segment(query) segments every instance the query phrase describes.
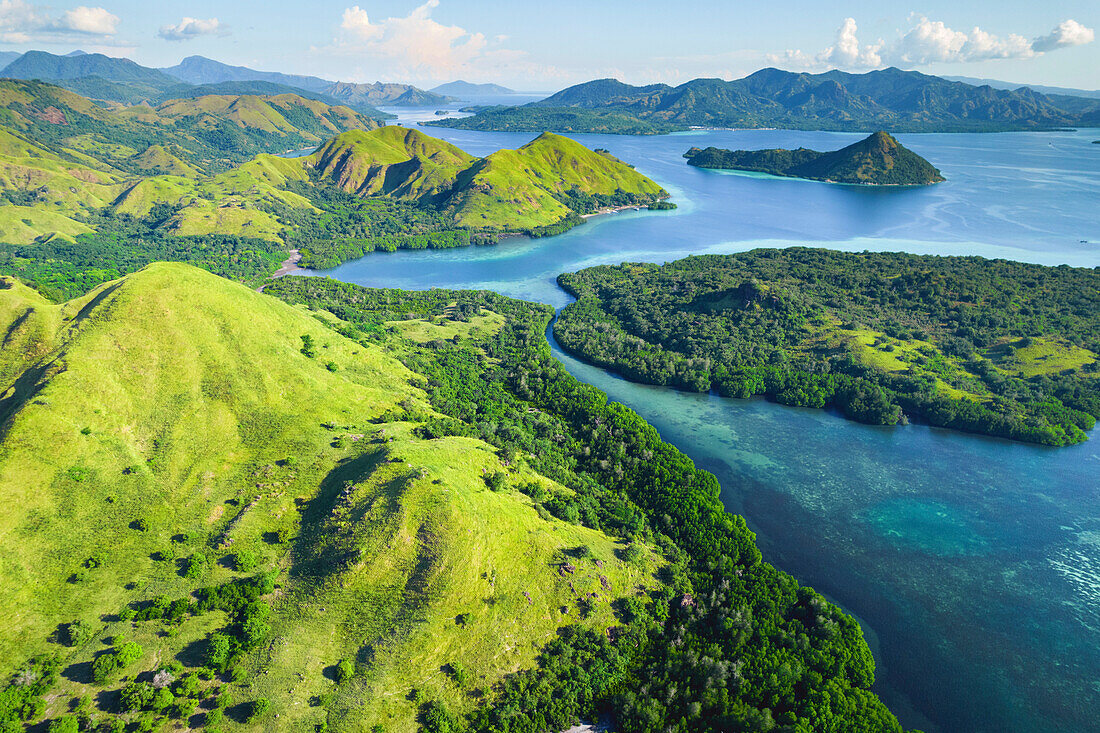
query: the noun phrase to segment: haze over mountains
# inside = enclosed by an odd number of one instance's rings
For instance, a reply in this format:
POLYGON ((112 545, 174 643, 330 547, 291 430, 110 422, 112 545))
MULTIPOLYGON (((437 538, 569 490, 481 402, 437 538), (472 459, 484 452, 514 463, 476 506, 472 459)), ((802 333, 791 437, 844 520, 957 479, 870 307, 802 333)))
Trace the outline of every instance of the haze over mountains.
POLYGON ((433 121, 433 125, 482 130, 552 130, 570 132, 660 133, 697 127, 727 127, 742 128, 781 127, 794 129, 928 131, 986 131, 1020 129, 1044 129, 1100 123, 1100 102, 1086 98, 1044 95, 1025 88, 1012 91, 948 81, 935 76, 892 68, 860 74, 832 71, 820 74, 797 73, 767 68, 739 80, 696 79, 674 87, 664 84, 633 86, 608 78, 572 86, 547 98, 523 106, 487 110, 473 117, 433 121))
POLYGON ((343 104, 379 118, 387 117, 373 109, 374 105, 411 106, 444 104, 455 100, 446 96, 425 91, 410 85, 389 83, 360 84, 328 81, 317 77, 259 71, 241 66, 233 66, 199 56, 188 57, 176 66, 163 69, 144 67, 129 59, 77 52, 64 56, 38 51, 30 51, 10 59, 0 73, 3 77, 49 81, 91 98, 124 104, 157 103, 170 99, 201 96, 205 94, 272 94, 293 93, 330 104, 343 104))

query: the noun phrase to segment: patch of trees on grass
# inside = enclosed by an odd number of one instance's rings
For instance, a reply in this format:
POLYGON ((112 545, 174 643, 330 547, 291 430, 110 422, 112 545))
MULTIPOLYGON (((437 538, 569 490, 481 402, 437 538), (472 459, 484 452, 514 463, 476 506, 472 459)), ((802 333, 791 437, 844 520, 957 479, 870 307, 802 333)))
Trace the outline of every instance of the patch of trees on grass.
POLYGON ((896 425, 909 414, 935 425, 1048 445, 1081 443, 1100 416, 1100 381, 1088 375, 1094 364, 1027 378, 997 368, 987 356, 991 347, 1038 336, 1053 337, 1100 354, 1100 277, 1095 269, 1041 266, 972 257, 933 257, 891 253, 845 253, 796 248, 785 250, 758 250, 734 255, 692 257, 665 265, 635 264, 596 267, 559 277, 559 283, 578 299, 562 311, 553 333, 567 350, 636 381, 743 398, 762 394, 784 404, 808 407, 836 406, 850 418, 871 424, 896 425), (908 348, 907 371, 886 371, 861 360, 854 332, 880 333, 871 348, 896 353, 892 338, 908 348), (942 383, 973 396, 942 390, 942 383))
POLYGON ((259 239, 219 234, 176 237, 156 230, 156 220, 120 216, 95 217, 96 232, 77 236, 73 242, 60 239, 26 245, 0 244, 0 274, 12 275, 31 285, 52 300, 61 301, 82 295, 100 284, 138 270, 155 261, 184 262, 234 280, 251 284, 272 272, 285 257, 283 244, 259 239))
MULTIPOLYGON (((572 377, 551 355, 544 334, 554 310, 548 306, 512 300, 488 291, 404 291, 363 288, 318 277, 280 280, 264 291, 292 303, 328 310, 344 319, 343 333, 367 341, 392 338, 408 367, 423 376, 433 408, 474 434, 573 490, 570 498, 530 486, 518 487, 537 500, 548 518, 551 507, 565 519, 599 529, 630 544, 635 538, 659 546, 669 561, 660 592, 622 600, 617 610, 622 625, 605 637, 573 627, 544 649, 535 669, 509 677, 470 719, 460 719, 437 702, 428 702, 422 712, 428 731, 537 731, 562 728, 607 710, 621 731, 795 730, 901 731, 897 720, 869 689, 874 679, 874 662, 857 623, 813 591, 763 561, 743 518, 725 512, 714 476, 699 469, 635 413, 572 377), (504 326, 493 335, 421 346, 402 341, 378 325, 395 318, 466 317, 487 308, 506 317, 504 326)), ((436 419, 431 434, 445 430, 449 423, 436 419)))

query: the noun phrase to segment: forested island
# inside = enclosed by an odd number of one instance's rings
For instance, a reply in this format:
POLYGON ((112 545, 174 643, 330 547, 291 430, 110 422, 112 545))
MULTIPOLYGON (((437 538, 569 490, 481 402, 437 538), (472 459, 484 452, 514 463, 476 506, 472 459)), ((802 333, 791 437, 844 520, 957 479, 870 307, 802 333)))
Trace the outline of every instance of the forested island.
POLYGON ((927 185, 945 180, 940 171, 923 158, 904 147, 892 136, 885 132, 879 131, 858 142, 836 151, 820 152, 804 148, 795 149, 741 150, 733 151, 710 147, 705 149, 693 148, 683 155, 691 165, 703 168, 741 170, 767 173, 772 175, 830 182, 869 185, 892 185, 896 186, 927 185))
POLYGON ((973 257, 938 257, 891 253, 852 254, 796 247, 723 256, 691 257, 662 266, 637 263, 597 267, 559 276, 559 283, 578 299, 564 309, 553 330, 558 342, 571 352, 637 381, 744 398, 762 394, 785 404, 809 407, 835 406, 851 419, 890 426, 915 418, 933 425, 1059 447, 1084 441, 1100 415, 1100 276, 1095 269, 1043 266, 973 257))

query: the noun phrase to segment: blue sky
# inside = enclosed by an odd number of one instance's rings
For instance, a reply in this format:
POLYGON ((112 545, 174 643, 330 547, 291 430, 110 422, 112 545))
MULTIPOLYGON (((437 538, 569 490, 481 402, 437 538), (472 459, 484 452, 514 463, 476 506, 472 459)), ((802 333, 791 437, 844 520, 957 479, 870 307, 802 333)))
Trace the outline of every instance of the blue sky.
POLYGON ((17 51, 36 48, 62 53, 76 48, 132 58, 146 65, 167 66, 195 53, 230 63, 349 81, 403 81, 429 86, 456 78, 497 82, 525 90, 552 90, 592 78, 615 77, 634 84, 661 81, 674 84, 699 76, 737 78, 766 65, 814 72, 836 67, 856 72, 890 65, 930 72, 1095 89, 1100 87, 1100 48, 1093 32, 1100 24, 1100 2, 1089 0, 1042 2, 1011 0, 927 1, 912 3, 755 2, 612 0, 322 0, 309 3, 193 0, 185 3, 130 0, 85 0, 81 3, 40 4, 32 0, 0 0, 0 49, 17 51))

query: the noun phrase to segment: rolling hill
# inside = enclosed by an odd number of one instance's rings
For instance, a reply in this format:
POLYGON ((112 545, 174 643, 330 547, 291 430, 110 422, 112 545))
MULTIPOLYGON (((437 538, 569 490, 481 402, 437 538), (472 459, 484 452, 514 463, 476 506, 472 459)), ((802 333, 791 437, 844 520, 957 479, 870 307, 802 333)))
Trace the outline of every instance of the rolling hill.
POLYGON ((449 83, 442 84, 429 90, 437 94, 461 98, 485 96, 494 96, 514 94, 514 90, 500 85, 489 83, 471 83, 460 79, 449 83))
MULTIPOLYGON (((482 440, 458 436, 422 437, 418 425, 433 418, 427 395, 392 351, 347 340, 304 311, 191 267, 159 263, 69 303, 53 305, 11 280, 0 291, 0 321, 8 335, 0 361, 4 447, 0 455, 0 500, 19 508, 0 519, 0 575, 6 588, 0 611, 9 620, 0 631, 0 668, 6 677, 36 653, 60 653, 64 670, 37 719, 53 719, 69 711, 69 698, 96 695, 88 713, 137 721, 114 701, 127 683, 117 671, 99 675, 101 649, 123 660, 126 675, 164 670, 210 696, 219 685, 194 674, 222 637, 245 645, 228 666, 240 670, 225 714, 242 722, 255 699, 269 700, 278 715, 267 716, 265 730, 298 731, 325 721, 338 729, 418 730, 417 716, 425 699, 462 714, 477 704, 457 670, 469 670, 471 687, 489 688, 505 674, 533 666, 535 655, 563 622, 600 632, 617 623, 610 603, 616 595, 659 586, 652 573, 664 563, 648 548, 632 563, 616 558, 625 544, 596 530, 550 517, 513 486, 535 485, 552 494, 570 491, 514 459, 509 466, 482 440), (195 598, 210 598, 205 588, 253 589, 262 593, 263 626, 243 633, 220 605, 204 613, 195 598), (355 678, 333 683, 332 668, 348 659, 355 678), (179 600, 183 607, 151 615, 145 610, 179 600), (491 491, 484 476, 500 473, 506 484, 491 491), (591 595, 584 619, 568 610, 591 595), (568 560, 578 546, 592 559, 568 560)), ((468 323, 454 322, 455 333, 500 328, 500 316, 487 312, 468 323)))
POLYGON ((422 106, 442 105, 455 100, 448 96, 423 90, 410 85, 378 82, 367 84, 344 82, 334 82, 323 90, 326 95, 344 104, 351 106, 359 105, 422 106))
POLYGON ((343 189, 358 195, 382 194, 435 207, 452 218, 456 226, 499 231, 520 231, 562 222, 572 213, 565 197, 572 191, 608 197, 618 194, 634 196, 643 204, 665 198, 669 195, 655 183, 607 153, 597 153, 568 138, 547 133, 516 150, 500 150, 478 160, 454 146, 418 131, 393 126, 367 132, 355 131, 338 136, 301 161, 343 189))
POLYGON ((634 87, 609 78, 573 86, 545 99, 522 106, 488 110, 472 117, 433 121, 424 124, 471 129, 602 131, 631 133, 662 132, 698 127, 783 128, 866 131, 887 128, 900 132, 1047 129, 1100 123, 1100 101, 1065 97, 1049 97, 1026 88, 1014 91, 972 86, 910 71, 892 68, 860 74, 832 71, 820 74, 796 73, 766 68, 739 80, 696 79, 675 87, 662 84, 634 87))
POLYGON ((803 148, 792 150, 779 149, 748 151, 730 151, 711 147, 703 150, 694 147, 685 154, 689 164, 704 168, 745 170, 768 173, 775 175, 841 183, 872 185, 925 185, 945 180, 939 171, 926 160, 903 146, 892 136, 887 133, 879 131, 860 141, 839 150, 824 153, 803 148))

